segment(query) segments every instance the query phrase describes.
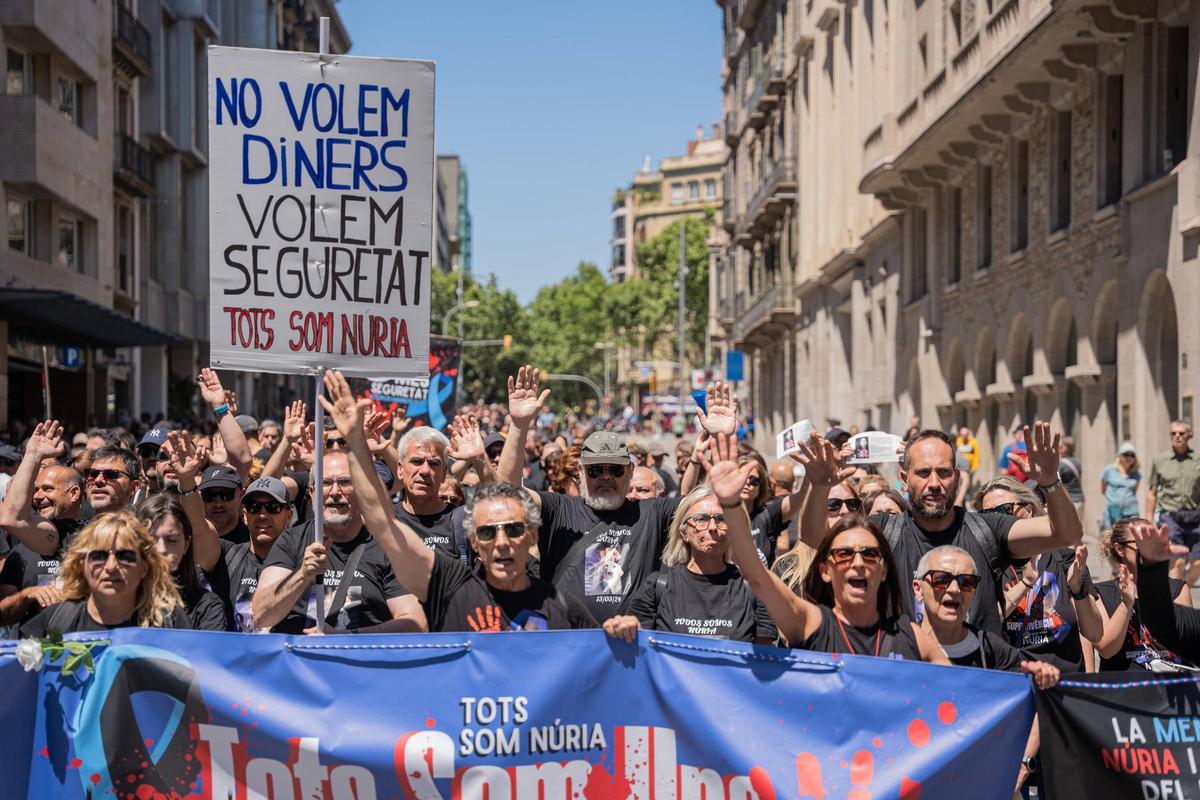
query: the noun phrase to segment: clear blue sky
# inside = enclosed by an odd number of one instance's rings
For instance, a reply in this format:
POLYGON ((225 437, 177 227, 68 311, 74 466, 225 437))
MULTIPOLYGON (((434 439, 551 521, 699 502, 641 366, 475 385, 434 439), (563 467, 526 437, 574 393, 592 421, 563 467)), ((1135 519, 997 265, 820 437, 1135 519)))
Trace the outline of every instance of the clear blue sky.
POLYGON ((522 301, 529 301, 540 287, 573 272, 580 260, 592 260, 608 273, 611 192, 629 182, 647 153, 655 166, 662 156, 682 154, 698 123, 710 127, 721 115, 721 34, 719 9, 713 0, 511 0, 504 2, 449 0, 344 0, 337 5, 353 43, 353 55, 427 59, 437 61, 437 150, 460 156, 468 172, 474 242, 473 267, 478 276, 494 271, 501 286, 514 289, 522 301))

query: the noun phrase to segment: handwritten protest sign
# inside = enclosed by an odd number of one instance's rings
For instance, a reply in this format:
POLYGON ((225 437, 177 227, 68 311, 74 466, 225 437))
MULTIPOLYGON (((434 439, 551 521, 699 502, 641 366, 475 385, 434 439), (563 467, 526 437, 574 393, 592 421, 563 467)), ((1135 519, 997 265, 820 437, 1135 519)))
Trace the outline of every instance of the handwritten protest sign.
POLYGON ((357 58, 210 46, 209 50, 210 232, 210 325, 212 364, 221 368, 290 373, 313 373, 328 367, 367 377, 428 377, 431 225, 434 190, 434 65, 430 62, 357 58))

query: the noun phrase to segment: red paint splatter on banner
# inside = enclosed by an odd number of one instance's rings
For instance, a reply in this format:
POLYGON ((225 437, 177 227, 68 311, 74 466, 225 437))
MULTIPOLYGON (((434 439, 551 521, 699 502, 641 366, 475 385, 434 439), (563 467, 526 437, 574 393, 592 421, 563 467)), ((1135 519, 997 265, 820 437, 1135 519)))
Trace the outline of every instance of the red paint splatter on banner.
POLYGON ((432 777, 434 773, 434 755, 433 748, 429 747, 424 749, 422 756, 427 765, 428 773, 432 777))
POLYGON ((154 740, 149 738, 144 739, 144 743, 147 748, 153 748, 154 744, 154 740))
POLYGON ((945 725, 951 725, 957 720, 957 709, 953 702, 945 701, 938 706, 937 715, 940 722, 945 725))
POLYGON ((155 791, 154 787, 146 784, 142 784, 137 787, 135 794, 139 800, 150 800, 154 797, 155 791))
POLYGON ((624 775, 614 775, 608 772, 599 762, 590 768, 587 784, 583 787, 583 797, 587 800, 626 800, 632 793, 632 789, 624 775))
POLYGON ((921 794, 921 782, 902 777, 901 781, 900 796, 900 800, 920 800, 921 794))
POLYGON ((821 767, 819 760, 813 753, 802 753, 795 758, 796 770, 800 798, 816 798, 816 800, 824 800, 826 791, 823 785, 821 767))
POLYGON ((768 772, 763 768, 759 766, 754 766, 749 771, 748 776, 752 787, 757 794, 760 800, 775 800, 776 794, 768 772))
POLYGON ((924 720, 916 719, 909 723, 907 730, 907 734, 909 739, 913 746, 920 748, 925 746, 929 743, 931 736, 931 732, 927 723, 924 720))
POLYGON ((869 788, 874 776, 874 757, 868 750, 859 750, 854 754, 850 769, 850 777, 851 783, 855 788, 848 793, 847 800, 871 800, 871 793, 869 788))
POLYGON ((71 769, 78 769, 83 763, 82 759, 78 758, 74 758, 69 764, 68 767, 71 769))
POLYGON ((878 749, 882 746, 882 741, 880 737, 874 737, 872 740, 872 746, 878 749))
POLYGON ((39 754, 43 756, 48 758, 49 756, 48 746, 43 746, 39 752, 39 754))
POLYGON ((94 773, 90 776, 90 780, 93 785, 96 786, 98 785, 101 779, 101 775, 98 773, 94 773))
POLYGON ((431 717, 426 717, 425 724, 426 728, 432 728, 436 727, 436 720, 431 717))

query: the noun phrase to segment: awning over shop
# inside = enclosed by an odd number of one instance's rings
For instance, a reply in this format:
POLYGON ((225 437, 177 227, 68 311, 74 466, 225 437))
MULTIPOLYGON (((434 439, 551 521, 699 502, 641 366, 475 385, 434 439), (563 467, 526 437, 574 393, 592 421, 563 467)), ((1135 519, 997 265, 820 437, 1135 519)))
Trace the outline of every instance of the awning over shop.
POLYGON ((123 347, 168 345, 181 341, 178 337, 164 332, 86 299, 68 292, 36 289, 4 288, 0 290, 0 318, 8 323, 10 337, 38 344, 90 347, 123 347))

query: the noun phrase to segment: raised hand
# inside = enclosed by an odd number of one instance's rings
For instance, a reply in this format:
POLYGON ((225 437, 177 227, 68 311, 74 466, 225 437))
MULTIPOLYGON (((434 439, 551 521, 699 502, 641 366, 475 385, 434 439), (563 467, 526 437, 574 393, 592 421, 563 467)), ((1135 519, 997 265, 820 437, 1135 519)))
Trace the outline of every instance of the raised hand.
POLYGON ((285 411, 283 431, 284 438, 290 443, 294 443, 300 440, 303 435, 307 413, 306 404, 301 400, 294 400, 285 411))
POLYGON ((219 377, 215 371, 206 367, 201 370, 197 378, 197 382, 202 398, 211 409, 215 409, 223 405, 230 405, 230 413, 235 413, 233 404, 227 403, 226 392, 222 385, 219 377))
POLYGON ((311 469, 315 461, 315 422, 309 422, 303 429, 300 439, 292 447, 292 460, 299 462, 304 465, 306 469, 311 469))
POLYGON ((225 390, 224 395, 225 404, 229 406, 229 413, 234 416, 239 415, 239 404, 236 392, 232 390, 225 390))
POLYGON ((478 419, 473 415, 466 416, 456 416, 449 428, 451 435, 448 455, 457 461, 477 462, 485 458, 484 440, 479 427, 478 419))
POLYGON ((1086 545, 1081 545, 1074 548, 1074 558, 1068 570, 1068 586, 1072 592, 1078 594, 1082 587, 1083 574, 1086 569, 1088 550, 1086 545))
POLYGON ((177 430, 168 434, 167 441, 170 445, 169 452, 171 466, 178 478, 190 478, 194 480, 196 475, 201 471, 203 464, 201 455, 186 432, 177 430))
POLYGON ((1050 423, 1040 421, 1035 423, 1032 433, 1028 426, 1024 428, 1028 455, 1028 466, 1027 475, 1042 486, 1051 486, 1059 480, 1059 447, 1061 435, 1055 432, 1052 436, 1050 423))
POLYGON ((508 376, 508 404, 509 414, 515 427, 525 430, 532 425, 550 393, 549 389, 542 390, 539 396, 540 370, 533 368, 530 364, 519 368, 516 378, 508 376))
POLYGON ((1156 527, 1149 523, 1141 523, 1133 526, 1133 534, 1136 541, 1139 553, 1143 561, 1154 563, 1169 560, 1173 557, 1185 556, 1189 551, 1186 546, 1171 543, 1167 526, 1163 525, 1156 527))
POLYGON ((805 466, 807 478, 811 485, 818 486, 831 487, 843 480, 847 471, 853 472, 853 468, 845 466, 840 452, 834 444, 813 431, 808 443, 800 443, 800 453, 791 454, 792 458, 805 466))
POLYGON ((339 370, 327 370, 324 375, 325 394, 319 397, 322 406, 332 419, 338 431, 349 441, 356 437, 363 435, 367 411, 371 406, 371 400, 367 398, 356 399, 348 383, 339 370))
POLYGON ((711 435, 735 433, 737 425, 738 402, 736 396, 732 396, 731 390, 728 384, 719 381, 708 386, 706 395, 707 412, 697 408, 697 412, 702 428, 711 435))
POLYGON ((35 456, 39 461, 46 458, 56 458, 62 455, 65 449, 62 439, 63 427, 57 420, 48 419, 43 422, 38 423, 35 427, 25 446, 25 453, 35 456))
POLYGON ((731 508, 741 504, 741 492, 750 474, 754 470, 755 464, 752 460, 740 466, 737 462, 737 446, 736 437, 732 434, 713 435, 709 456, 702 453, 696 456, 708 473, 708 484, 723 507, 731 508))
POLYGON ((1136 578, 1131 570, 1124 563, 1118 564, 1118 584, 1122 601, 1130 605, 1137 600, 1137 585, 1136 578))
POLYGON ((366 435, 368 447, 372 453, 378 453, 388 448, 391 443, 390 439, 383 434, 389 425, 389 415, 383 411, 372 411, 367 417, 364 423, 364 431, 366 435))
POLYGON ((219 432, 212 434, 212 448, 208 455, 208 459, 210 463, 218 465, 224 465, 228 463, 228 454, 221 435, 219 432))

